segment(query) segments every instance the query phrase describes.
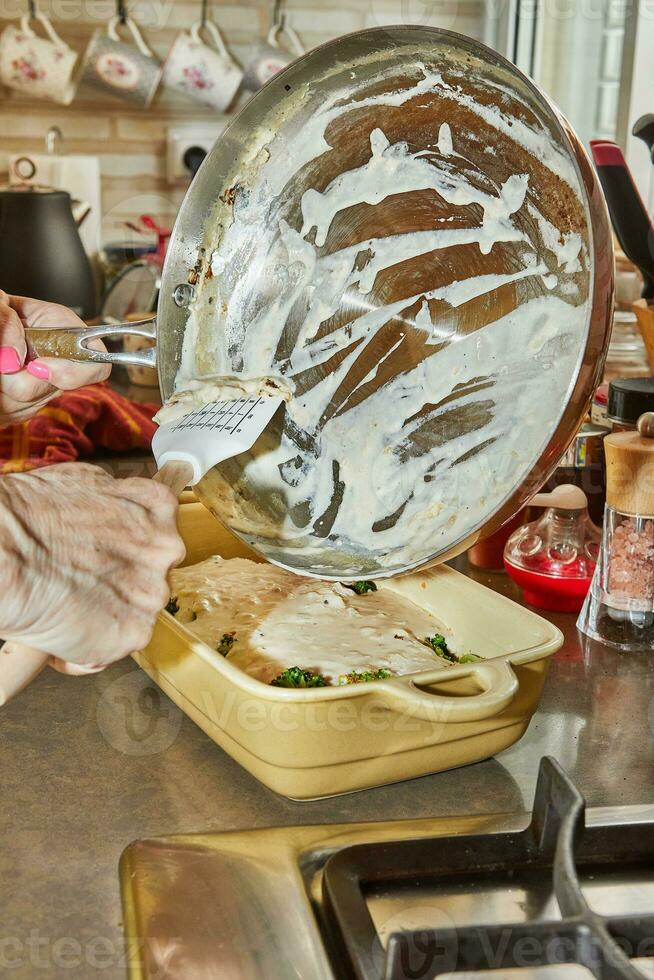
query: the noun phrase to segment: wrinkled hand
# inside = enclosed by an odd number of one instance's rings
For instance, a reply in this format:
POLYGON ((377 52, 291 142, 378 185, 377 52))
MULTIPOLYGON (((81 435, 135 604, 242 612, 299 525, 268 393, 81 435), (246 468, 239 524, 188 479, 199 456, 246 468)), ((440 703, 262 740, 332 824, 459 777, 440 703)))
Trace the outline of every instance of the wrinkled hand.
MULTIPOLYGON (((70 390, 105 380, 109 375, 111 366, 90 362, 76 362, 64 359, 44 358, 26 363, 27 351, 23 327, 85 326, 83 322, 66 307, 33 299, 9 295, 0 290, 0 426, 28 418, 49 401, 65 390, 70 390)), ((88 344, 100 350, 104 349, 102 342, 94 340, 88 344)))
MULTIPOLYGON (((64 463, 28 473, 7 475, 0 480, 0 638, 15 640, 74 665, 99 668, 144 647, 149 641, 157 614, 169 599, 167 576, 170 568, 181 561, 185 550, 176 528, 176 499, 166 487, 142 478, 115 480, 98 467, 77 463, 64 463)), ((75 666, 62 665, 66 672, 76 672, 75 666)))

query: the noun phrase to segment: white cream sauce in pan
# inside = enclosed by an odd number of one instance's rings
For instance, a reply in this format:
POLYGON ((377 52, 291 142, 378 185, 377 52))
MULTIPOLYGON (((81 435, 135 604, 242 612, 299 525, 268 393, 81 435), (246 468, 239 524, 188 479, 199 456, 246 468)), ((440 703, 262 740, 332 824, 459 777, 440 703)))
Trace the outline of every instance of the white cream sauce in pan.
POLYGON ((433 616, 404 597, 384 588, 360 596, 342 585, 303 578, 273 566, 242 559, 214 557, 195 565, 171 571, 171 587, 180 609, 175 618, 215 651, 224 634, 235 634, 227 660, 266 684, 287 668, 297 666, 323 675, 332 685, 349 672, 384 668, 397 675, 447 666, 446 662, 422 642, 426 636, 444 635, 451 652, 458 652, 450 632, 433 616))
POLYGON ((223 401, 231 401, 254 396, 267 396, 280 397, 286 402, 290 400, 292 392, 291 385, 282 378, 261 378, 251 379, 240 377, 225 377, 217 379, 191 380, 185 390, 178 389, 173 395, 157 412, 153 419, 160 425, 171 422, 207 404, 223 401))
POLYGON ((341 93, 331 97, 300 130, 258 148, 267 158, 251 188, 245 175, 208 261, 214 275, 203 282, 188 322, 178 389, 205 373, 286 378, 293 388, 280 443, 267 443, 246 463, 239 480, 268 498, 254 520, 218 473, 210 474, 202 488, 210 499, 226 501, 221 513, 242 533, 258 531, 257 545, 274 558, 280 541, 309 555, 325 547, 369 558, 377 568, 413 564, 447 548, 485 520, 525 477, 564 406, 577 363, 587 321, 588 254, 578 227, 557 228, 550 217, 558 212, 541 199, 544 170, 581 210, 579 187, 571 161, 544 126, 523 112, 507 114, 507 94, 499 83, 493 99, 482 104, 434 70, 422 65, 412 85, 344 101, 341 93), (302 194, 300 221, 282 211, 283 191, 290 181, 315 172, 316 161, 331 152, 328 127, 365 107, 394 110, 437 94, 468 111, 495 134, 493 145, 479 146, 475 161, 468 160, 475 136, 459 133, 447 119, 435 119, 431 145, 417 151, 401 140, 391 141, 381 125, 371 126, 367 158, 318 187, 308 185, 302 194), (389 199, 405 198, 408 206, 416 193, 430 194, 440 202, 430 226, 401 232, 390 222, 372 237, 343 245, 344 221, 363 206, 381 213, 389 199), (444 269, 455 249, 468 249, 468 261, 427 289, 414 272, 441 255, 444 269), (496 182, 486 176, 479 163, 509 152, 528 165, 496 182), (392 298, 384 299, 379 287, 404 268, 413 270, 404 281, 393 280, 392 298), (532 169, 540 170, 541 184, 534 187, 532 169), (498 295, 514 298, 498 306, 498 295))

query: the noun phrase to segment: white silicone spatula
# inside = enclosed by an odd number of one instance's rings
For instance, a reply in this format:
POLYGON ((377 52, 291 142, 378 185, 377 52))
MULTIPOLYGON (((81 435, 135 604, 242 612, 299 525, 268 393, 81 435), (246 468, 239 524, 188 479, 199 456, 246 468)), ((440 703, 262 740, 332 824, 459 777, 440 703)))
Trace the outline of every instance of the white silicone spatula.
POLYGON ((154 479, 165 484, 178 494, 188 485, 193 486, 216 464, 250 449, 273 416, 283 399, 277 396, 261 395, 233 400, 208 403, 176 419, 160 425, 153 438, 152 447, 159 470, 154 479))
MULTIPOLYGON (((160 426, 153 437, 152 448, 159 469, 154 479, 168 486, 177 496, 188 485, 193 486, 216 464, 250 449, 283 401, 282 397, 262 395, 233 400, 208 403, 160 426)), ((0 707, 33 680, 47 663, 48 655, 15 642, 9 642, 0 651, 0 707)))

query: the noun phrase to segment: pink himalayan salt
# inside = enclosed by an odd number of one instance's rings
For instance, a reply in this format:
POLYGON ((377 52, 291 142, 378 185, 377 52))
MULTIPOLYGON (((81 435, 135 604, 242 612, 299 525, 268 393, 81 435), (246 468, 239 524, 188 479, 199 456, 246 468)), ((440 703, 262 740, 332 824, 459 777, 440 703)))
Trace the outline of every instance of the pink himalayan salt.
POLYGON ((641 528, 637 529, 635 519, 626 518, 614 528, 612 537, 609 560, 609 591, 619 596, 638 599, 654 599, 654 520, 647 520, 641 528))

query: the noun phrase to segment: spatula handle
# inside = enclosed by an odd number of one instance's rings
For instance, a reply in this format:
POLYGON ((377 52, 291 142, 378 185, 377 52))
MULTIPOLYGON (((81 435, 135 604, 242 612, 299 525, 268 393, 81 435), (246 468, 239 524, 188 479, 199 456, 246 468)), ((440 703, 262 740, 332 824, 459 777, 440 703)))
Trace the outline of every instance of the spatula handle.
POLYGON ((41 671, 45 666, 48 660, 48 655, 15 641, 7 641, 0 650, 0 707, 8 701, 30 683, 41 671))
POLYGON ((192 465, 183 461, 170 461, 163 464, 160 470, 154 475, 153 480, 166 486, 178 497, 193 478, 194 470, 192 465))

